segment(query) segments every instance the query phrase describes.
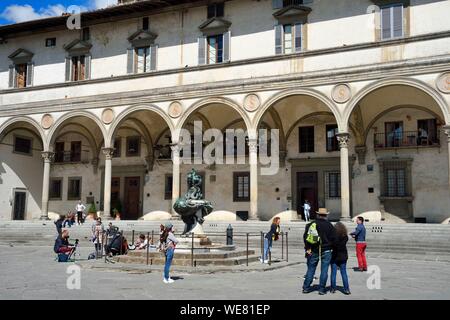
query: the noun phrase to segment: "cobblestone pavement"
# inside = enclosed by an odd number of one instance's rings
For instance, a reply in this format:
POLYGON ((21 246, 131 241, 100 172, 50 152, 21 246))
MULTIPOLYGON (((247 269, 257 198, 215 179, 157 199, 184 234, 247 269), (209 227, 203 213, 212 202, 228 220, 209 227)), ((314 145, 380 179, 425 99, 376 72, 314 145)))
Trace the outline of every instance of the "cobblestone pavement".
MULTIPOLYGON (((389 259, 368 253, 368 263, 380 267, 381 289, 368 289, 367 282, 371 274, 352 271, 356 263, 355 258, 351 256, 348 265, 348 270, 352 295, 346 296, 339 292, 320 296, 315 292, 306 295, 301 293, 300 289, 306 269, 304 263, 264 272, 256 271, 227 273, 195 274, 180 271, 171 273, 176 280, 174 284, 163 284, 162 273, 154 270, 149 273, 100 269, 81 268, 81 288, 69 290, 67 286, 67 280, 71 275, 67 273, 67 268, 75 263, 56 263, 51 247, 7 246, 0 246, 0 299, 168 299, 205 299, 223 300, 236 299, 265 300, 270 299, 434 299, 450 299, 450 263, 429 261, 389 259)), ((83 258, 90 252, 89 248, 81 248, 80 253, 83 258)), ((340 276, 338 276, 338 286, 340 283, 340 276)), ((299 254, 296 258, 301 261, 299 254)))

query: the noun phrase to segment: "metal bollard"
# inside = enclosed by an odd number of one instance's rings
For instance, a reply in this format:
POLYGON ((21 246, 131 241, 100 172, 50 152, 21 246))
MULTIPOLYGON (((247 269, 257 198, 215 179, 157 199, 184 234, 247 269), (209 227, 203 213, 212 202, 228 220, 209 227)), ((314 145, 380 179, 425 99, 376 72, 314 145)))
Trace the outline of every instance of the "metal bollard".
POLYGON ((135 230, 132 230, 132 239, 131 243, 134 244, 135 232, 135 230))
POLYGON ((288 262, 288 232, 286 232, 286 262, 288 262))
POLYGON ((233 229, 230 223, 226 231, 226 245, 233 245, 233 229))
POLYGON ((284 258, 284 234, 285 233, 281 232, 282 244, 282 255, 281 259, 283 260, 284 258))
MULTIPOLYGON (((151 245, 147 244, 146 257, 146 263, 148 266, 149 262, 149 246, 151 245)), ((147 234, 147 240, 149 237, 149 231, 147 234)))
POLYGON ((191 255, 191 266, 194 267, 194 233, 192 233, 192 240, 191 255))
POLYGON ((247 233, 246 236, 246 266, 248 266, 249 260, 249 233, 247 233))

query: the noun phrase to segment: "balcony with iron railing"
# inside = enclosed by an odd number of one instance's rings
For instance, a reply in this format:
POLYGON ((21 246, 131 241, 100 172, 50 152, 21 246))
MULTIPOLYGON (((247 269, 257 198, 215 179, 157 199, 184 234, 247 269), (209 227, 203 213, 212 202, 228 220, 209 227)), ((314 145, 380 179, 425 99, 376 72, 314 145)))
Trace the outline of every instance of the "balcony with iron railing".
POLYGON ((440 147, 439 135, 439 131, 437 129, 435 134, 422 134, 418 131, 395 131, 387 133, 374 133, 374 148, 377 149, 407 148, 432 147, 440 147))
POLYGON ((304 0, 283 0, 283 7, 287 7, 293 5, 302 5, 304 4, 304 0))
POLYGON ((89 163, 89 152, 84 150, 84 151, 75 152, 73 151, 59 151, 55 152, 55 156, 54 161, 55 164, 59 164, 80 163, 89 163))

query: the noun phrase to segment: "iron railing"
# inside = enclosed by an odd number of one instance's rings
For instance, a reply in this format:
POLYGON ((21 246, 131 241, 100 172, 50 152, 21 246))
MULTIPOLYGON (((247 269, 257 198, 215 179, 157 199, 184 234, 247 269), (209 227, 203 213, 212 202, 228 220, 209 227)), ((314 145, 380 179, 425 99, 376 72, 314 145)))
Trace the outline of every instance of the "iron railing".
POLYGON ((394 132, 382 133, 374 133, 374 149, 394 148, 409 147, 434 146, 440 146, 439 135, 439 130, 434 135, 430 134, 422 134, 418 131, 392 131, 394 132))

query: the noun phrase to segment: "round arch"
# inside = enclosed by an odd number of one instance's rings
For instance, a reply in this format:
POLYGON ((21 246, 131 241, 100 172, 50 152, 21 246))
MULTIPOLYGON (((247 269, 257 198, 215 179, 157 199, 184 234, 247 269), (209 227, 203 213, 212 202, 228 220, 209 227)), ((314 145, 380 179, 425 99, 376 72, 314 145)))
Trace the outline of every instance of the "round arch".
POLYGON ((384 79, 370 84, 365 87, 358 92, 352 99, 348 104, 344 111, 343 120, 344 129, 347 129, 349 120, 352 112, 357 105, 368 95, 374 91, 381 88, 396 85, 401 85, 406 86, 413 87, 423 92, 428 95, 436 102, 442 113, 444 117, 444 121, 447 123, 450 123, 450 117, 445 100, 443 98, 439 93, 427 84, 421 81, 416 79, 406 78, 393 78, 391 79, 384 79))
POLYGON ((341 115, 337 107, 327 96, 320 92, 316 90, 309 88, 299 88, 297 89, 291 89, 285 90, 275 94, 266 101, 257 113, 253 121, 254 128, 257 128, 263 117, 270 108, 278 102, 283 99, 292 96, 303 95, 315 98, 322 102, 331 112, 334 116, 340 132, 344 132, 346 128, 342 126, 341 115))
MULTIPOLYGON (((181 130, 186 123, 186 122, 193 113, 201 108, 211 104, 223 104, 228 106, 236 110, 244 122, 247 129, 250 133, 251 127, 251 122, 249 118, 242 108, 236 103, 230 99, 222 97, 214 97, 210 98, 203 99, 191 105, 183 115, 177 125, 177 130, 181 130)), ((178 137, 177 135, 173 141, 178 141, 178 137)))
POLYGON ((48 139, 46 148, 50 148, 53 144, 53 143, 56 138, 56 134, 59 130, 63 128, 64 122, 72 118, 79 117, 85 117, 93 120, 101 131, 103 138, 107 136, 106 130, 103 124, 99 118, 92 113, 87 111, 76 111, 74 112, 66 113, 57 120, 50 130, 48 135, 48 139))
POLYGON ((88 142, 93 151, 91 152, 95 155, 99 154, 98 153, 98 147, 95 142, 95 141, 92 140, 87 133, 80 132, 75 130, 67 130, 69 131, 65 131, 57 135, 56 139, 59 138, 63 137, 70 134, 76 134, 81 136, 85 138, 88 142))
POLYGON ((41 140, 43 146, 44 152, 46 149, 46 137, 44 131, 37 121, 29 117, 23 116, 19 117, 14 117, 8 120, 0 126, 0 141, 2 140, 5 134, 7 128, 15 123, 22 122, 28 123, 29 124, 33 127, 35 128, 38 133, 38 136, 41 140))
POLYGON ((416 109, 428 113, 434 117, 442 122, 444 119, 433 111, 425 107, 414 105, 399 105, 387 109, 381 112, 374 117, 365 129, 363 138, 364 140, 364 145, 367 141, 368 135, 374 123, 375 123, 381 118, 385 115, 396 110, 409 108, 412 109, 416 109))
MULTIPOLYGON (((333 113, 328 111, 320 111, 312 113, 311 113, 304 116, 297 120, 288 130, 286 134, 286 140, 287 142, 292 133, 298 125, 302 122, 314 117, 319 116, 329 116, 333 117, 333 113)), ((352 124, 350 124, 350 131, 351 129, 353 135, 357 136, 357 132, 352 124)))
POLYGON ((113 146, 113 139, 115 134, 117 130, 124 121, 132 114, 139 111, 150 111, 155 113, 161 117, 165 122, 169 128, 169 129, 172 134, 174 130, 174 126, 171 120, 168 116, 163 110, 158 107, 154 105, 138 105, 128 108, 120 113, 111 125, 108 132, 107 137, 105 140, 105 147, 108 148, 113 146))

